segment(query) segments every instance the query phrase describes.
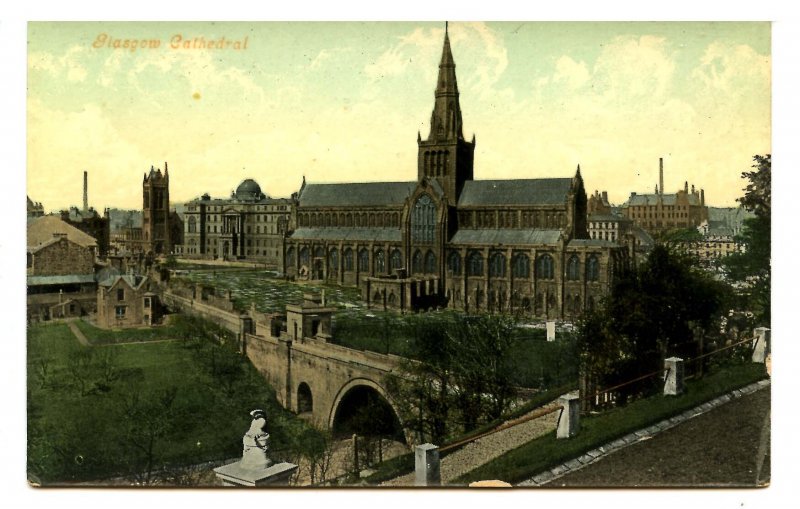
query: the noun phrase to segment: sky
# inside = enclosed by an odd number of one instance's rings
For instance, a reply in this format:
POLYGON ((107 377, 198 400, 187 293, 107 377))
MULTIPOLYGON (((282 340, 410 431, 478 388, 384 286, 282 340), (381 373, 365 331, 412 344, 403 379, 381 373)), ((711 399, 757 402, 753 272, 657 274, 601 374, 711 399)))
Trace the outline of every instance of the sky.
MULTIPOLYGON (((185 202, 205 193, 224 198, 245 178, 254 178, 269 196, 284 197, 299 189, 303 177, 312 182, 416 180, 417 132, 427 135, 445 26, 442 22, 332 23, 33 22, 28 25, 27 194, 50 211, 82 204, 82 172, 89 172, 89 204, 99 210, 107 207, 140 208, 142 174, 169 163, 171 202, 185 202), (220 49, 184 48, 197 37, 240 44, 220 49)), ((475 179, 567 177, 580 165, 588 193, 607 189, 611 202, 621 204, 632 193, 652 192, 658 180, 658 158, 664 157, 666 192, 678 191, 686 181, 704 190, 709 205, 734 206, 745 184, 739 176, 752 165, 752 155, 770 153, 771 63, 770 25, 766 22, 537 22, 453 23, 448 26, 459 86, 465 137, 476 136, 475 179)))

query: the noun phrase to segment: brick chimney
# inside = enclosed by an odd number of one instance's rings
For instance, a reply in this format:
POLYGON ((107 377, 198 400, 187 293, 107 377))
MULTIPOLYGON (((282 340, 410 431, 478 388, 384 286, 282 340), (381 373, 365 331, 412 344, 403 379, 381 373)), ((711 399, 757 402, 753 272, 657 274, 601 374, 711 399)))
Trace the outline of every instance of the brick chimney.
POLYGON ((83 174, 83 211, 84 213, 88 211, 88 171, 84 171, 83 174))

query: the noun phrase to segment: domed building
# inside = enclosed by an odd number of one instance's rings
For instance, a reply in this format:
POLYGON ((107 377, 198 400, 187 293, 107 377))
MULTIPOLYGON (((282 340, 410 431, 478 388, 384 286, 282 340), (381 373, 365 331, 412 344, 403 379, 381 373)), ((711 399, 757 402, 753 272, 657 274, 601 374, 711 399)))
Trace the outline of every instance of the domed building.
POLYGON ((185 204, 184 244, 176 249, 183 257, 230 260, 251 260, 269 265, 282 266, 283 238, 290 229, 293 205, 292 199, 273 199, 263 192, 261 186, 253 178, 247 178, 238 185, 229 198, 213 198, 207 193, 185 204))
POLYGON ((261 192, 261 188, 255 180, 248 178, 243 181, 232 195, 232 199, 245 202, 256 201, 262 200, 268 198, 268 196, 261 192))

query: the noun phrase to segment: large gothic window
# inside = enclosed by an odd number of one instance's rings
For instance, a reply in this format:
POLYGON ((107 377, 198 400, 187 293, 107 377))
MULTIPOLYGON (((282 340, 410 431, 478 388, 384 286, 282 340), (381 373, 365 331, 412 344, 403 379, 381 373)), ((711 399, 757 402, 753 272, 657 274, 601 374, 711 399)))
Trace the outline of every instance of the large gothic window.
POLYGON ((537 260, 536 265, 536 277, 539 279, 554 279, 554 266, 553 259, 549 254, 545 254, 540 256, 537 260))
POLYGON ((344 270, 347 271, 353 271, 353 252, 351 248, 346 248, 343 254, 344 270))
POLYGON ((454 251, 449 254, 448 261, 448 268, 452 275, 457 276, 461 276, 461 257, 459 253, 454 251))
POLYGON ((429 250, 426 254, 425 259, 425 273, 437 273, 436 266, 436 256, 433 252, 429 250))
POLYGON ((490 258, 489 267, 490 277, 505 277, 506 269, 506 260, 505 256, 501 253, 493 253, 490 258))
POLYGON ((299 261, 301 265, 305 265, 308 266, 309 264, 309 249, 306 247, 304 247, 300 249, 299 254, 299 261))
POLYGON ((580 263, 579 259, 577 255, 572 255, 568 261, 567 266, 567 280, 580 280, 580 263))
POLYGON ((430 243, 434 242, 436 221, 436 207, 431 198, 427 194, 423 194, 415 202, 411 217, 411 233, 413 242, 424 243, 430 243))
POLYGON ((402 255, 398 249, 394 249, 391 255, 390 266, 392 270, 402 268, 402 255))
POLYGON ((339 254, 337 249, 333 248, 329 253, 329 272, 333 275, 338 274, 339 258, 339 254))
POLYGON ((586 277, 588 281, 598 281, 599 277, 599 262, 596 255, 590 255, 587 260, 586 265, 586 277))
POLYGON ((369 251, 365 248, 359 252, 358 259, 358 267, 360 272, 369 272, 369 251))
POLYGON ((375 252, 375 274, 383 274, 386 272, 385 257, 384 251, 380 250, 375 252))
POLYGON ((476 251, 472 251, 468 256, 467 264, 468 276, 483 276, 483 258, 481 254, 476 251))
POLYGON ((530 274, 530 260, 528 256, 520 253, 513 257, 513 276, 516 278, 528 278, 530 274))
POLYGON ((423 273, 423 265, 422 254, 419 249, 415 251, 412 257, 412 271, 414 274, 423 273))
POLYGON ((325 251, 323 247, 317 247, 314 252, 315 259, 316 258, 324 258, 325 254, 325 251))

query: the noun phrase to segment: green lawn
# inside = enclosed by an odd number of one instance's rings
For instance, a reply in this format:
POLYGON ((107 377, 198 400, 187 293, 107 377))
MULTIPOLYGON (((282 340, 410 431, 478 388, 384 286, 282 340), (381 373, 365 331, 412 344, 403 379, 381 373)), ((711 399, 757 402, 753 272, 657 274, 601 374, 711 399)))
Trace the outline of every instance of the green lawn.
POLYGON ((686 393, 678 397, 666 397, 658 395, 636 401, 626 406, 613 409, 596 415, 581 418, 581 430, 574 438, 557 440, 554 432, 534 440, 484 465, 455 480, 453 485, 463 485, 474 481, 486 479, 498 479, 512 483, 517 483, 564 462, 580 456, 590 450, 637 430, 651 425, 703 403, 720 395, 766 377, 764 364, 740 364, 726 367, 701 379, 688 381, 686 393))
POLYGON ((96 345, 159 340, 172 339, 179 338, 180 328, 172 325, 167 325, 152 327, 117 329, 102 329, 84 320, 79 320, 75 322, 77 326, 92 344, 96 345))
POLYGON ((273 440, 273 457, 290 457, 301 435, 314 432, 278 405, 272 389, 248 362, 226 347, 201 338, 179 342, 147 343, 94 347, 82 347, 63 323, 31 326, 28 331, 28 473, 44 484, 72 481, 97 480, 117 475, 140 480, 147 470, 176 469, 182 466, 235 457, 241 455, 241 439, 250 422, 249 410, 263 407, 268 413, 268 428, 273 440))

